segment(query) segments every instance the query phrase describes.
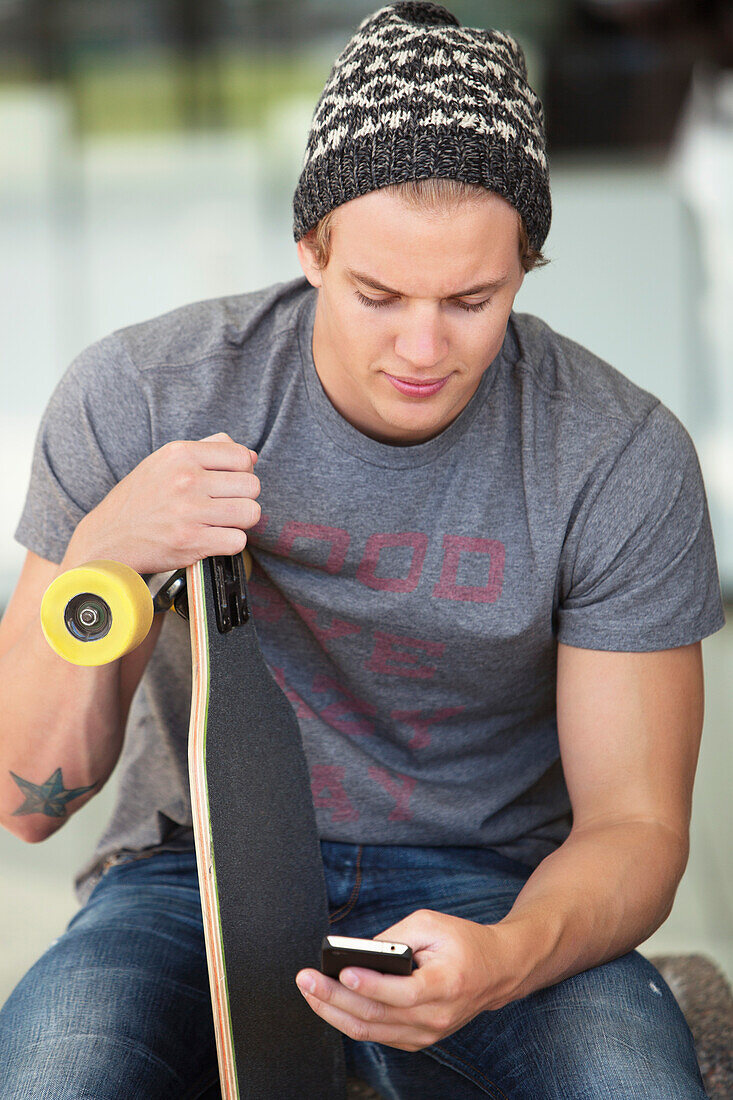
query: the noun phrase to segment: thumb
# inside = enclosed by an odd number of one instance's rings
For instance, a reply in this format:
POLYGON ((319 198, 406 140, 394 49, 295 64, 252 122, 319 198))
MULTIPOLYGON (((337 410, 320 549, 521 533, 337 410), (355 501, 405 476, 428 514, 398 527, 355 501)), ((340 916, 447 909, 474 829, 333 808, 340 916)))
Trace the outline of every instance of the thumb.
POLYGON ((390 927, 375 935, 373 939, 405 943, 410 946, 415 954, 426 949, 436 948, 445 937, 445 930, 440 919, 442 915, 431 910, 423 909, 414 911, 390 927))

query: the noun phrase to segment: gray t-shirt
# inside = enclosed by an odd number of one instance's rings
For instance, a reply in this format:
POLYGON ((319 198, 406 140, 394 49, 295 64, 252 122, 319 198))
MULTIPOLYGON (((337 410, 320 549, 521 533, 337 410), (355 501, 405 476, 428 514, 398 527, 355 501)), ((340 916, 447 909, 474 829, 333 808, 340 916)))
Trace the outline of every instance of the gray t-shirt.
MULTIPOLYGON (((259 452, 262 518, 248 538, 255 564, 249 591, 263 653, 299 717, 321 838, 355 843, 487 846, 533 867, 563 841, 571 825, 571 810, 559 755, 555 689, 557 643, 602 650, 657 650, 692 643, 720 628, 724 620, 705 494, 694 446, 684 428, 658 400, 532 315, 512 312, 502 347, 466 408, 448 428, 427 442, 403 447, 376 442, 353 427, 332 406, 317 377, 311 348, 316 292, 303 277, 253 293, 198 303, 115 333, 83 352, 63 375, 40 425, 27 501, 15 538, 46 559, 60 561, 75 526, 142 458, 172 439, 198 439, 221 430, 259 452)), ((191 672, 187 624, 170 614, 132 706, 121 759, 117 804, 96 852, 77 880, 80 899, 86 897, 110 853, 191 845, 186 746, 191 672)))

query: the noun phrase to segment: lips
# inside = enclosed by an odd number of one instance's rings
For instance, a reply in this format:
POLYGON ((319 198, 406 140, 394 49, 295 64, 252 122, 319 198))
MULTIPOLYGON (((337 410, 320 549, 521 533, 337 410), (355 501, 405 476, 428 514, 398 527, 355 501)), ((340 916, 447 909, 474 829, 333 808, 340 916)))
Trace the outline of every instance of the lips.
POLYGON ((412 380, 402 379, 391 375, 385 372, 386 376, 392 385, 400 392, 409 396, 424 397, 428 397, 438 392, 446 383, 449 376, 442 378, 431 380, 412 380))

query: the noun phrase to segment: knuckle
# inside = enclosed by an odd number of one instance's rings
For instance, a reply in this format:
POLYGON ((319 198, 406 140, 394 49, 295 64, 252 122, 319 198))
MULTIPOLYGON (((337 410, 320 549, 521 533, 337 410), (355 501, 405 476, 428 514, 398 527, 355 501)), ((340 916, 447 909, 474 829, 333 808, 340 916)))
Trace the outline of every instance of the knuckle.
POLYGON ((355 1021, 351 1026, 348 1032, 350 1037, 357 1041, 369 1041, 369 1030, 364 1022, 355 1021))
POLYGON ((189 552, 188 556, 194 561, 202 560, 219 552, 219 548, 215 545, 209 544, 202 540, 198 545, 193 546, 189 552))
POLYGON ((225 545, 225 552, 230 555, 235 555, 241 552, 244 548, 246 544, 246 534, 238 528, 230 528, 223 537, 223 541, 225 545))
POLYGON ((248 499, 244 499, 238 503, 236 507, 232 511, 231 523, 238 528, 247 529, 257 525, 261 511, 259 505, 254 501, 248 499))
POLYGON ((191 458, 190 443, 183 440, 174 440, 165 445, 163 450, 167 452, 167 458, 170 464, 176 469, 180 467, 183 463, 189 463, 191 458))
POLYGON ((209 442, 216 441, 214 442, 230 441, 230 438, 228 434, 224 432, 217 432, 201 438, 196 442, 209 442))
POLYGON ((177 470, 172 481, 172 486, 175 491, 182 495, 186 495, 192 491, 196 481, 196 474, 193 468, 187 467, 177 470))
POLYGON ((436 1038, 440 1037, 446 1030, 450 1029, 452 1022, 452 1017, 450 1012, 442 1011, 433 1016, 430 1022, 432 1030, 437 1032, 436 1038))
POLYGON ((236 529, 231 528, 222 531, 217 540, 217 545, 216 552, 222 554, 229 555, 233 555, 239 552, 242 548, 242 532, 236 529))
POLYGON ((186 553, 189 549, 193 550, 197 549, 197 543, 199 536, 199 532, 195 525, 191 524, 185 524, 178 527, 174 541, 174 549, 180 553, 186 553))
POLYGON ((372 1002, 367 1009, 367 1019, 371 1021, 380 1022, 385 1019, 386 1011, 386 1006, 380 1002, 372 1002))
POLYGON ((456 974, 451 977, 448 981, 445 995, 447 1000, 454 1001, 462 997, 464 992, 465 982, 462 975, 456 974))

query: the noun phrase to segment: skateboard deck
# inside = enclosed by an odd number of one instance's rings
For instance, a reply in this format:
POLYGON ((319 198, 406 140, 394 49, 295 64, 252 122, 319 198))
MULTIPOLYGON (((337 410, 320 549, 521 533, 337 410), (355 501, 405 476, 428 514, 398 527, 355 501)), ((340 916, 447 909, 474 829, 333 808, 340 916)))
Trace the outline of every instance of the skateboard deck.
MULTIPOLYGON (((243 558, 239 556, 201 560, 186 569, 186 592, 190 627, 193 677, 188 751, 193 823, 222 1100, 343 1100, 347 1092, 342 1035, 313 1013, 295 984, 295 974, 305 966, 319 968, 322 936, 328 927, 327 895, 306 761, 295 712, 270 673, 260 648, 248 602, 243 558)), ((118 563, 97 562, 57 577, 43 599, 42 622, 48 641, 63 656, 78 663, 95 664, 115 659, 116 645, 137 646, 152 622, 149 591, 139 576, 118 563), (89 641, 99 642, 101 660, 94 659, 89 641), (128 627, 121 642, 114 631, 128 627)), ((176 589, 178 607, 181 599, 180 577, 176 589)))
POLYGON ((259 646, 252 616, 222 634, 216 621, 216 571, 223 559, 209 559, 188 568, 187 584, 193 667, 189 760, 195 837, 210 969, 223 1098, 240 1096, 325 1100, 345 1097, 345 1075, 341 1036, 313 1013, 295 985, 295 975, 303 966, 319 967, 321 939, 329 924, 326 892, 307 767, 295 712, 269 671, 259 646))

